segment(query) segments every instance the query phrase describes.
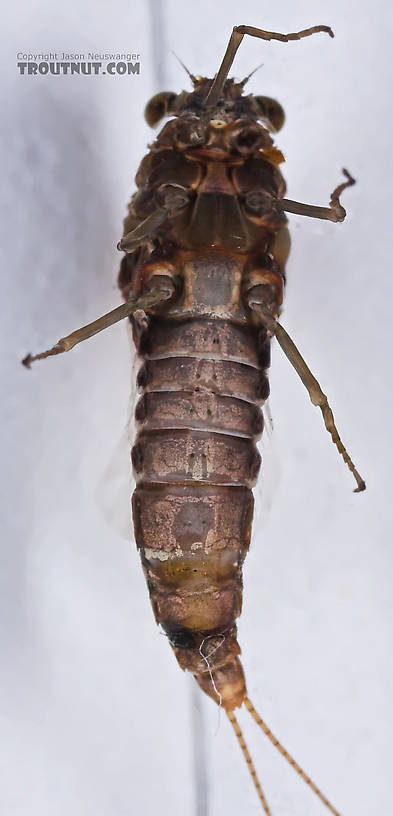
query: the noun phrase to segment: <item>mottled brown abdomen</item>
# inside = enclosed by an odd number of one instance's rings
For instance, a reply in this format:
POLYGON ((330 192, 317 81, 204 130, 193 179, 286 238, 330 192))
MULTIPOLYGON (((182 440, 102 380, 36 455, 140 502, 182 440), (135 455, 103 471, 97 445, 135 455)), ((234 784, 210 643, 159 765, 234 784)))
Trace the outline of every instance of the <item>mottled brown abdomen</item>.
POLYGON ((192 670, 200 684, 212 685, 199 647, 206 637, 221 636, 214 663, 215 673, 225 663, 233 664, 238 652, 235 621, 242 609, 242 563, 249 547, 253 510, 252 488, 258 475, 261 460, 255 443, 264 428, 260 404, 269 392, 265 370, 269 363, 269 343, 255 327, 212 317, 153 318, 142 346, 144 361, 138 380, 143 392, 136 409, 139 431, 132 453, 137 485, 133 498, 135 534, 147 580, 155 616, 169 637, 181 666, 192 670))

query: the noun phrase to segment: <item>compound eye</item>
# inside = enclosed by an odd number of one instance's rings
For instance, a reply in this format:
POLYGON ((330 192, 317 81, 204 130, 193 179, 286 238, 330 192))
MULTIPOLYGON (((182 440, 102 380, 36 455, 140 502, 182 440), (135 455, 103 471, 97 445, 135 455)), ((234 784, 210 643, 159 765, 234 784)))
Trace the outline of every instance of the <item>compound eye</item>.
POLYGON ((167 115, 171 114, 173 111, 173 104, 177 97, 176 93, 170 92, 160 92, 151 98, 147 104, 145 110, 145 120, 150 127, 153 127, 157 124, 167 115))
POLYGON ((277 132, 282 128, 285 120, 285 115, 282 106, 275 100, 269 97, 263 96, 256 96, 255 99, 260 112, 260 117, 269 121, 274 131, 277 132))

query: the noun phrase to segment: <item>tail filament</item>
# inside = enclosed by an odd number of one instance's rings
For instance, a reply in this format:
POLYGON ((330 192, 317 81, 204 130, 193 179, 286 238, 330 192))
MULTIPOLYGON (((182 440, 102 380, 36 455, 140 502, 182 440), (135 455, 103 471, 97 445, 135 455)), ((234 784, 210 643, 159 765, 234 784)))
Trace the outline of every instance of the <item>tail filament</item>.
POLYGON ((266 816, 272 816, 262 789, 252 760, 244 739, 242 732, 235 716, 232 710, 227 709, 226 712, 229 719, 232 725, 249 769, 252 778, 260 800, 262 804, 266 816))
MULTIPOLYGON (((273 734, 257 712, 248 697, 245 697, 244 704, 255 721, 260 727, 272 743, 299 775, 313 791, 330 812, 336 816, 341 816, 338 812, 324 795, 310 778, 303 770, 273 734)), ((252 769, 254 767, 251 765, 250 770, 253 776, 252 769)), ((227 712, 229 717, 231 712, 227 712)))

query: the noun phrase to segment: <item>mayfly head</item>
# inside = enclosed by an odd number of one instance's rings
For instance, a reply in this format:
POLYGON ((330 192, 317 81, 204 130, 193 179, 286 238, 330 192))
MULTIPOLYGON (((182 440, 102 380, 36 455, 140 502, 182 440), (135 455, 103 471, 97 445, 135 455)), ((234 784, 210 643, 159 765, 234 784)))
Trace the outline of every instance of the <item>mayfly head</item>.
POLYGON ((156 140, 161 147, 169 141, 180 153, 192 150, 202 151, 208 157, 226 160, 234 156, 246 158, 264 151, 272 152, 273 143, 270 134, 280 129, 284 121, 284 113, 280 104, 270 97, 247 95, 243 95, 245 81, 238 82, 233 79, 227 79, 214 106, 209 105, 208 99, 215 80, 202 77, 193 77, 193 90, 189 92, 183 91, 177 95, 171 92, 164 92, 157 94, 149 101, 145 110, 145 118, 149 125, 154 127, 165 117, 174 117, 164 127, 156 140))
POLYGON ((266 96, 243 95, 245 81, 238 82, 232 78, 226 80, 219 97, 213 108, 208 103, 208 96, 215 80, 203 77, 193 77, 193 90, 189 92, 183 91, 178 94, 171 92, 160 92, 150 99, 145 109, 145 118, 150 127, 154 127, 159 124, 164 117, 171 116, 186 118, 194 117, 201 120, 220 121, 224 124, 233 122, 239 119, 246 119, 262 122, 266 129, 273 132, 280 130, 284 122, 284 112, 282 106, 275 100, 266 96))

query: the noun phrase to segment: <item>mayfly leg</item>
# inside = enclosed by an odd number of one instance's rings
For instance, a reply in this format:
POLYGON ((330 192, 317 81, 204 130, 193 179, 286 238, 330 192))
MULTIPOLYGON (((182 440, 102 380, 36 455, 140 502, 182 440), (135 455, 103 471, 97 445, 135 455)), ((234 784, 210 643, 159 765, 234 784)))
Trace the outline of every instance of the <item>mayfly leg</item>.
MULTIPOLYGON (((51 348, 36 355, 28 354, 21 362, 28 368, 33 361, 69 351, 76 345, 139 310, 146 311, 152 310, 160 304, 172 298, 175 290, 174 285, 168 275, 158 275, 149 292, 137 298, 128 299, 125 303, 87 325, 62 338, 51 348)), ((155 233, 159 226, 163 224, 169 216, 174 214, 183 207, 187 200, 184 193, 171 185, 167 185, 168 189, 164 191, 164 198, 163 205, 159 207, 149 216, 121 239, 117 246, 120 251, 131 252, 137 247, 147 243, 155 233)))
POLYGON ((152 237, 157 229, 168 217, 168 210, 163 208, 155 210, 155 211, 130 232, 122 237, 117 246, 118 250, 128 253, 132 252, 137 247, 146 242, 152 237))
POLYGON ((344 221, 346 215, 346 211, 340 202, 339 198, 344 189, 355 184, 355 180, 344 167, 342 172, 348 180, 342 183, 335 188, 331 195, 330 202, 328 207, 323 207, 306 204, 288 199, 281 199, 275 203, 278 208, 286 212, 325 220, 329 220, 336 223, 344 221))
POLYGON ((162 205, 158 207, 145 219, 132 230, 122 237, 117 246, 118 250, 130 253, 137 247, 146 244, 154 237, 158 229, 168 218, 177 214, 188 202, 188 196, 185 190, 179 185, 170 184, 162 185, 161 193, 162 201, 162 205))
POLYGON ((341 440, 336 427, 333 414, 326 396, 293 341, 280 323, 261 303, 253 300, 252 290, 249 295, 249 306, 259 317, 261 322, 276 338, 288 359, 295 369, 306 388, 309 394, 312 403, 321 409, 325 426, 344 461, 353 474, 357 484, 356 492, 364 491, 366 487, 365 483, 356 468, 341 440))
POLYGON ((268 41, 275 40, 286 42, 297 40, 310 36, 315 33, 323 32, 328 33, 331 38, 335 36, 330 26, 320 25, 315 26, 296 32, 285 34, 263 30, 252 26, 240 25, 233 28, 222 63, 208 94, 205 101, 208 108, 213 108, 219 98, 238 49, 245 35, 247 35, 268 41))
POLYGON ((29 354, 21 361, 28 369, 32 362, 69 351, 76 345, 129 316, 139 310, 148 312, 173 297, 174 291, 174 284, 168 276, 156 276, 160 279, 155 281, 150 291, 138 298, 131 298, 123 304, 83 327, 62 338, 51 348, 35 355, 29 354))

